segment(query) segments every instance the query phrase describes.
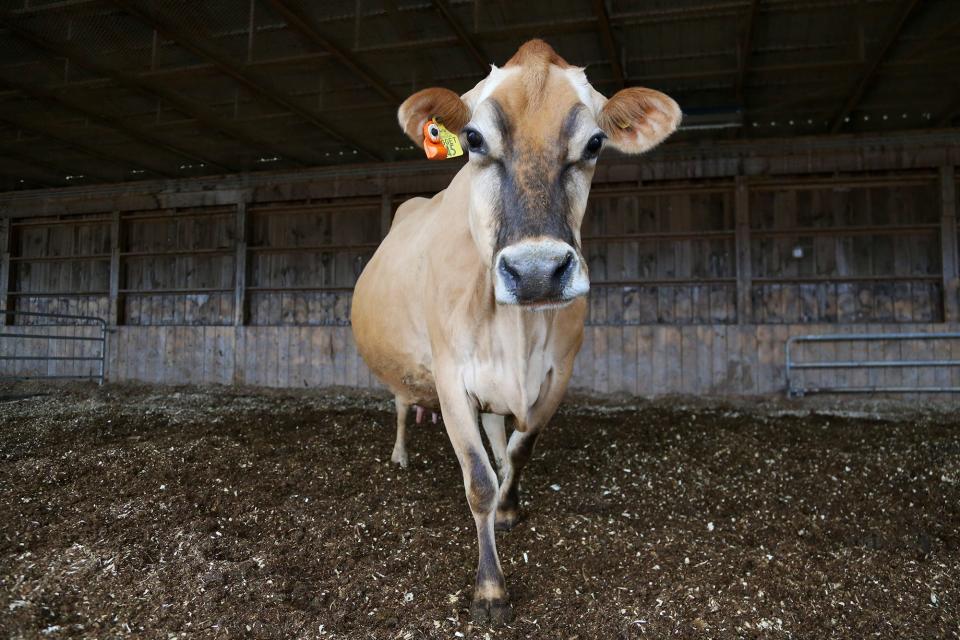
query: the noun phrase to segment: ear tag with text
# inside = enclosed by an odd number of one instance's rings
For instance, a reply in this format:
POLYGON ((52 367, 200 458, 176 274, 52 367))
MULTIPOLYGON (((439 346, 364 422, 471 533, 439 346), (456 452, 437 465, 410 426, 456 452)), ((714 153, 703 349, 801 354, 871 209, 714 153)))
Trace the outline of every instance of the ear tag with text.
POLYGON ((446 129, 439 118, 435 116, 427 120, 423 127, 424 141, 424 148, 427 158, 433 160, 439 160, 457 157, 463 155, 463 150, 457 135, 446 129))

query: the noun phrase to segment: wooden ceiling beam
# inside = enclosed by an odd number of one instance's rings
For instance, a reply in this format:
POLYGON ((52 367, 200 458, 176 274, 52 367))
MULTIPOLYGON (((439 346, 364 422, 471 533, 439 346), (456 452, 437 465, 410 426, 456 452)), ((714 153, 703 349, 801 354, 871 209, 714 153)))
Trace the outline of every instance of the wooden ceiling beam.
POLYGON ((737 74, 735 82, 735 92, 736 98, 741 107, 745 109, 744 86, 749 67, 749 62, 753 45, 753 40, 754 28, 759 5, 759 0, 752 0, 751 4, 746 13, 746 20, 739 38, 737 47, 738 57, 737 74))
POLYGON ((215 64, 220 71, 248 90, 268 100, 283 109, 295 114, 320 130, 332 139, 356 149, 364 155, 377 160, 383 160, 382 155, 374 151, 358 140, 338 131, 314 112, 298 103, 291 97, 265 79, 239 66, 227 55, 210 44, 192 36, 168 19, 154 11, 145 8, 133 0, 111 0, 115 5, 139 19, 165 37, 170 39, 202 59, 215 64))
POLYGON ((340 64, 392 103, 399 105, 402 99, 388 86, 387 82, 365 66, 352 54, 322 34, 314 22, 307 14, 287 0, 268 0, 274 9, 279 12, 290 27, 304 37, 307 41, 331 54, 340 64))
MULTIPOLYGON (((51 131, 47 128, 35 123, 25 123, 21 120, 10 118, 9 114, 0 115, 0 123, 40 137, 49 139, 80 153, 113 165, 125 172, 141 168, 140 162, 105 152, 98 148, 60 135, 51 131)), ((156 173, 149 169, 145 169, 151 173, 156 173)))
POLYGON ((626 82, 624 70, 620 60, 613 34, 607 9, 605 0, 593 0, 593 9, 596 19, 601 43, 607 55, 614 77, 617 86, 620 90, 626 86, 626 82))
POLYGON ((4 148, 3 155, 16 160, 21 163, 34 165, 45 169, 57 175, 80 174, 98 179, 99 180, 110 182, 116 181, 116 178, 85 167, 67 167, 61 163, 53 162, 37 158, 19 149, 17 143, 7 140, 0 139, 0 146, 4 148))
POLYGON ((886 28, 879 44, 850 91, 842 106, 833 117, 830 127, 830 133, 837 133, 842 127, 845 120, 856 107, 873 80, 877 71, 894 45, 906 24, 922 0, 904 0, 895 8, 894 13, 886 28))
POLYGON ((489 58, 482 50, 479 45, 470 35, 460 23, 458 19, 454 16, 446 2, 443 0, 432 0, 433 7, 454 33, 462 46, 467 52, 473 61, 482 72, 484 76, 490 72, 490 62, 489 58))
MULTIPOLYGON (((115 130, 134 140, 151 148, 160 148, 174 155, 194 162, 207 164, 222 169, 227 169, 218 163, 210 161, 184 149, 179 148, 144 130, 123 122, 117 118, 104 115, 96 111, 75 104, 66 100, 58 94, 40 87, 21 83, 13 83, 7 80, 0 80, 0 88, 14 90, 33 99, 54 104, 104 127, 115 130)), ((140 164, 150 168, 155 172, 166 177, 178 177, 165 168, 141 160, 140 164)))
POLYGON ((934 119, 935 126, 940 127, 945 127, 949 126, 953 119, 960 115, 960 84, 954 87, 952 97, 947 105, 934 119))
POLYGON ((194 119, 202 125, 258 151, 286 157, 302 165, 314 164, 314 161, 288 153, 274 144, 251 136, 241 128, 227 122, 215 115, 205 107, 187 98, 175 91, 170 90, 150 79, 145 74, 135 75, 104 65, 81 49, 67 42, 54 41, 24 28, 8 15, 0 12, 0 24, 22 39, 55 56, 66 58, 76 64, 125 88, 153 98, 162 100, 181 113, 194 119))

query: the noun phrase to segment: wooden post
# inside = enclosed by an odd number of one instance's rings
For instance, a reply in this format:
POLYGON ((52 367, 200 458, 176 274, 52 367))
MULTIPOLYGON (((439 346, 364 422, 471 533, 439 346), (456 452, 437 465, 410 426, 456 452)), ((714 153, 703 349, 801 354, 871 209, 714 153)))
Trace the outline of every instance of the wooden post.
POLYGON ((947 165, 940 168, 939 176, 941 201, 941 234, 944 322, 960 322, 960 300, 958 300, 958 265, 956 179, 954 166, 947 165))
POLYGON ((392 224, 393 209, 392 204, 392 195, 388 192, 384 192, 381 197, 381 238, 385 238, 389 231, 392 224))
POLYGON ((246 288, 248 256, 249 222, 247 212, 246 196, 242 196, 236 204, 236 215, 235 219, 236 239, 235 247, 234 326, 243 326, 247 324, 248 318, 248 306, 246 296, 246 288))
POLYGON ((109 280, 109 292, 108 325, 116 326, 122 323, 122 301, 120 293, 121 267, 121 215, 119 210, 113 210, 111 220, 111 250, 109 280))
POLYGON ((749 324, 753 320, 751 293, 752 284, 751 265, 749 188, 745 177, 737 175, 735 183, 735 234, 737 305, 737 324, 749 324))
MULTIPOLYGON (((11 225, 11 218, 4 217, 0 219, 0 309, 8 310, 12 309, 11 299, 9 295, 9 285, 12 277, 11 268, 11 257, 12 237, 13 233, 11 225)), ((8 320, 13 318, 4 313, 0 319, 0 327, 9 324, 8 320)))

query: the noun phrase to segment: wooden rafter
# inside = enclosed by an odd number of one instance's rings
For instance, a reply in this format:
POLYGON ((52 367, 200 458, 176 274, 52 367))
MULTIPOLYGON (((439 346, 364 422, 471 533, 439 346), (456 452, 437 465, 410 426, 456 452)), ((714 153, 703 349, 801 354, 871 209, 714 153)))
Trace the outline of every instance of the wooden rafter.
POLYGON ((738 57, 737 74, 735 82, 735 92, 736 98, 741 107, 745 106, 744 89, 744 85, 748 70, 753 43, 754 27, 759 5, 759 0, 752 0, 749 8, 746 14, 746 19, 738 41, 738 57))
POLYGON ((935 117, 934 122, 936 127, 944 127, 949 126, 953 119, 960 115, 960 85, 954 87, 952 98, 945 108, 935 117))
POLYGON ((462 46, 468 53, 471 58, 484 75, 490 71, 490 62, 488 57, 482 50, 479 45, 470 35, 460 23, 458 19, 452 13, 447 3, 443 0, 432 0, 433 6, 454 33, 462 46))
MULTIPOLYGON (((160 148, 178 157, 186 159, 192 162, 203 163, 224 170, 230 170, 219 163, 209 160, 194 153, 176 146, 139 127, 127 123, 115 117, 105 115, 97 111, 80 106, 66 100, 58 94, 41 87, 22 83, 13 83, 7 80, 1 80, 0 88, 13 90, 37 100, 54 104, 107 128, 115 130, 136 141, 152 148, 160 148)), ((156 172, 169 177, 175 177, 168 171, 154 165, 150 167, 156 172)), ((140 164, 147 165, 146 161, 140 164)))
POLYGON ((381 78, 374 72, 367 68, 351 53, 344 49, 322 34, 312 19, 300 9, 287 0, 269 0, 270 4, 282 15, 287 24, 314 45, 328 52, 342 65, 352 73, 358 77, 392 103, 398 104, 402 101, 397 94, 389 87, 386 81, 381 78))
MULTIPOLYGON (((24 132, 54 141, 63 146, 74 150, 82 154, 90 156, 117 167, 124 171, 141 168, 140 162, 105 152, 99 148, 63 136, 49 130, 49 128, 32 122, 26 123, 19 119, 12 118, 8 115, 0 116, 0 123, 16 128, 24 132)), ((89 173, 88 169, 85 173, 89 173)))
POLYGON ((619 56, 613 35, 605 0, 593 0, 593 9, 597 22, 601 42, 609 60, 617 87, 623 89, 626 85, 625 74, 619 56))
POLYGON ((98 61, 83 50, 69 43, 50 39, 25 28, 7 14, 0 13, 0 24, 22 39, 55 56, 66 58, 72 62, 129 90, 162 100, 176 110, 193 119, 205 127, 257 150, 283 156, 303 165, 314 164, 309 159, 299 158, 284 151, 271 143, 257 139, 236 126, 223 120, 201 105, 187 98, 175 91, 170 90, 145 77, 128 73, 108 66, 98 61))
POLYGON ((317 114, 301 105, 291 97, 268 81, 237 65, 227 54, 220 51, 208 42, 203 41, 189 34, 171 21, 156 12, 144 8, 132 0, 111 0, 115 5, 139 19, 165 37, 174 41, 200 58, 212 63, 222 72, 250 91, 261 96, 285 110, 291 112, 317 128, 336 141, 354 148, 365 155, 377 160, 383 160, 382 156, 358 140, 338 131, 317 114))
POLYGON ((877 71, 898 38, 902 30, 917 7, 921 4, 922 0, 903 0, 896 8, 880 42, 843 104, 832 120, 830 128, 831 133, 838 132, 846 119, 859 103, 866 90, 872 82, 877 71))

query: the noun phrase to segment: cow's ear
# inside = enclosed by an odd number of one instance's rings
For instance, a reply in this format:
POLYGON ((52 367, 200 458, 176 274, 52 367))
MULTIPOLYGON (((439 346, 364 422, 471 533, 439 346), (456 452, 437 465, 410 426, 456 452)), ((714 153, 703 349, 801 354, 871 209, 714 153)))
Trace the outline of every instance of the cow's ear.
POLYGON ((679 106, 672 98, 660 92, 644 88, 627 88, 618 92, 603 105, 598 118, 598 124, 608 138, 610 145, 625 153, 631 154, 642 153, 654 147, 675 131, 680 124, 682 113, 679 106))
POLYGON ((467 123, 470 116, 468 108, 456 93, 444 88, 428 88, 415 93, 404 101, 398 111, 398 120, 401 127, 409 138, 422 148, 424 139, 423 132, 423 126, 428 119, 434 116, 441 118, 444 126, 449 130, 457 134, 467 123))

